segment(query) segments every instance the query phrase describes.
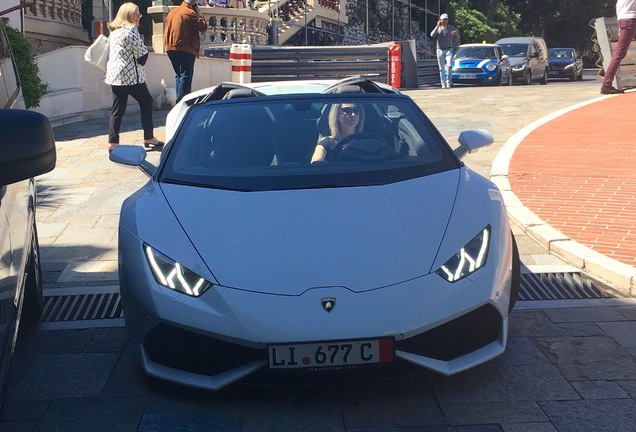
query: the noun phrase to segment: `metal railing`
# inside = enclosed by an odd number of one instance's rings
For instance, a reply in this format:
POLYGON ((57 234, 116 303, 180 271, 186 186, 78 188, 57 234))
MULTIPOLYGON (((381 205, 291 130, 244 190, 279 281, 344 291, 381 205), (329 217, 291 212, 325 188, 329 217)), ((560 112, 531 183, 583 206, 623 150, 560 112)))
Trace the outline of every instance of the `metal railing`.
MULTIPOLYGON (((388 50, 386 46, 346 46, 324 47, 290 47, 254 46, 252 50, 252 81, 257 82, 278 79, 302 79, 341 78, 354 75, 359 75, 383 82, 387 82, 388 68, 388 50)), ((205 49, 205 57, 220 58, 229 58, 229 47, 210 47, 205 49)))
MULTIPOLYGON (((388 83, 389 58, 387 45, 362 45, 358 46, 336 46, 292 47, 252 46, 252 60, 251 77, 253 82, 276 80, 310 79, 331 78, 335 79, 359 75, 384 83, 388 83)), ((438 62, 434 59, 416 61, 417 71, 406 71, 407 65, 403 62, 403 75, 410 73, 417 73, 417 87, 425 87, 439 84, 438 62)), ((230 46, 210 46, 204 50, 206 57, 215 58, 229 59, 230 46)))
POLYGON ((440 85, 440 78, 437 60, 435 59, 426 59, 422 60, 417 60, 417 79, 419 87, 423 87, 436 85, 440 85))

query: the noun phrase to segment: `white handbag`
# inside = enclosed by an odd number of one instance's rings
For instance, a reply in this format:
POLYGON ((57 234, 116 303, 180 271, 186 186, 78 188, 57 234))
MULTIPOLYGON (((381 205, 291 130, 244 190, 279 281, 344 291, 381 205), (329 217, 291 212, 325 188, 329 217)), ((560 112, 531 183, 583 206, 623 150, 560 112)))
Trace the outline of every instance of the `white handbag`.
POLYGON ((91 64, 105 71, 106 71, 106 65, 108 61, 109 57, 109 41, 107 37, 102 34, 100 34, 95 40, 87 49, 85 53, 84 59, 91 64))

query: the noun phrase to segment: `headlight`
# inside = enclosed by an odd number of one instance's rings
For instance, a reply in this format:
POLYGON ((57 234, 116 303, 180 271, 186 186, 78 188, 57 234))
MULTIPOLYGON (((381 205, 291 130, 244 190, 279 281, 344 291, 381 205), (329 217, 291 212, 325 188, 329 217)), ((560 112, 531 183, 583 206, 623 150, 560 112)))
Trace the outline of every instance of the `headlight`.
POLYGON ((210 282, 183 266, 160 253, 148 245, 144 245, 144 251, 154 277, 158 284, 177 292, 196 297, 200 296, 212 286, 210 282))
POLYGON ((492 72, 497 69, 497 64, 491 62, 486 65, 486 69, 490 72, 492 72))
POLYGON ((570 69, 574 67, 574 64, 570 64, 566 66, 565 65, 564 70, 566 70, 570 69))
POLYGON ((488 253, 490 236, 490 226, 488 226, 470 241, 436 271, 437 274, 452 283, 460 280, 476 271, 485 265, 488 253))
POLYGON ((525 66, 525 64, 517 64, 519 65, 515 65, 511 68, 513 68, 513 70, 523 70, 525 66))

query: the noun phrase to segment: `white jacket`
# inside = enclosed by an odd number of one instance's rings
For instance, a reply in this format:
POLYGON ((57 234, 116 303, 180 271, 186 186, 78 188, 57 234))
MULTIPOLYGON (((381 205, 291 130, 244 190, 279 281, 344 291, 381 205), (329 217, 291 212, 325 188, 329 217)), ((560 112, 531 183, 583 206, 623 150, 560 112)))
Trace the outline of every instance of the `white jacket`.
POLYGON ((109 38, 110 47, 109 52, 109 57, 104 82, 109 85, 122 86, 126 86, 145 83, 146 79, 145 71, 143 66, 136 60, 149 52, 135 26, 124 26, 111 32, 109 38))
POLYGON ((625 19, 636 19, 636 0, 617 0, 616 6, 617 18, 618 20, 625 19))

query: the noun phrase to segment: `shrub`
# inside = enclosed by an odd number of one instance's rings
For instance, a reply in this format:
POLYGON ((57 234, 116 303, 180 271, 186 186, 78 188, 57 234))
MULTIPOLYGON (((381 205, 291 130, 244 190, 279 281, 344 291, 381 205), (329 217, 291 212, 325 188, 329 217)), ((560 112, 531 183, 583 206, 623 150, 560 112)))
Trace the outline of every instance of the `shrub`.
POLYGON ((26 109, 39 107, 41 98, 48 92, 48 85, 41 82, 39 74, 39 68, 34 56, 32 47, 26 38, 23 33, 9 26, 5 26, 11 48, 16 64, 21 84, 26 109))

